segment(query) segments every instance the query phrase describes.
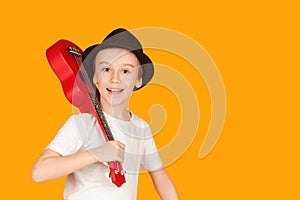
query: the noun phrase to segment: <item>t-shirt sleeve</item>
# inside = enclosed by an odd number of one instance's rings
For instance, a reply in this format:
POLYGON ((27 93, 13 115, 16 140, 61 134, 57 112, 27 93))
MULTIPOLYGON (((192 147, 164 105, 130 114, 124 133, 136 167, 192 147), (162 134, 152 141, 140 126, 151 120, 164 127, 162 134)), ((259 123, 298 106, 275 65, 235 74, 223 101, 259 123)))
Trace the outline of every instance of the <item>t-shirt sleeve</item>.
POLYGON ((154 139, 153 139, 151 131, 149 127, 147 129, 147 134, 148 136, 146 140, 145 138, 144 149, 144 153, 141 162, 142 167, 149 171, 154 171, 162 168, 163 166, 163 164, 160 158, 154 139))
POLYGON ((83 145, 84 137, 78 128, 82 127, 80 119, 79 121, 76 116, 71 116, 65 123, 58 132, 54 139, 51 142, 46 148, 54 151, 58 153, 63 156, 70 155, 76 153, 83 145))

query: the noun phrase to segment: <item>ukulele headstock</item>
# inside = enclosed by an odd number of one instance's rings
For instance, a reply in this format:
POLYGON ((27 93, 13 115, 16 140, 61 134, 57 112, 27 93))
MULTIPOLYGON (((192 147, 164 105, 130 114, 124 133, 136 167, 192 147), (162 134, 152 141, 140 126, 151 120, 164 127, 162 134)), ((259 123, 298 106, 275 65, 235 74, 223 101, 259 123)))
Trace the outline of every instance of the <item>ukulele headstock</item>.
POLYGON ((67 51, 72 55, 77 57, 81 57, 81 51, 79 50, 75 47, 73 47, 69 46, 68 48, 67 46, 67 51))

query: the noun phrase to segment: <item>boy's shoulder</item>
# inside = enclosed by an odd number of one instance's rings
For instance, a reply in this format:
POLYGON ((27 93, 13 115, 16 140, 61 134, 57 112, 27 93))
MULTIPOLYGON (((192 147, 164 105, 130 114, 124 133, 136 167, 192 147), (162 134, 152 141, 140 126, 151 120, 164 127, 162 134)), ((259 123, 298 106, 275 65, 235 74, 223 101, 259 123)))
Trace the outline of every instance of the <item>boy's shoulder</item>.
POLYGON ((69 117, 67 121, 78 121, 78 122, 80 121, 85 122, 89 121, 93 121, 97 120, 95 118, 92 114, 86 113, 76 113, 78 114, 74 114, 70 116, 69 117))
POLYGON ((92 114, 86 113, 77 113, 79 114, 74 114, 70 116, 67 120, 65 124, 73 125, 81 127, 91 128, 91 126, 95 125, 97 123, 96 119, 92 114))
POLYGON ((148 121, 147 123, 143 118, 142 118, 130 111, 132 117, 131 121, 135 123, 134 124, 138 125, 142 127, 149 127, 148 121))

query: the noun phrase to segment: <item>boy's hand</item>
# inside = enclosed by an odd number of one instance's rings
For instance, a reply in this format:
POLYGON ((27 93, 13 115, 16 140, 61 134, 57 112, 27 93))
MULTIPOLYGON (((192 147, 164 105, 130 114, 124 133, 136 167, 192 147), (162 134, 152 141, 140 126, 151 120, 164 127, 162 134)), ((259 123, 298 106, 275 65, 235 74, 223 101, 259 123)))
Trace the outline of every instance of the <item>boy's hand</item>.
POLYGON ((92 155, 94 158, 100 162, 107 162, 114 161, 118 161, 122 163, 124 160, 125 145, 122 143, 118 141, 114 140, 115 141, 109 141, 103 145, 99 147, 92 149, 88 150, 92 155))

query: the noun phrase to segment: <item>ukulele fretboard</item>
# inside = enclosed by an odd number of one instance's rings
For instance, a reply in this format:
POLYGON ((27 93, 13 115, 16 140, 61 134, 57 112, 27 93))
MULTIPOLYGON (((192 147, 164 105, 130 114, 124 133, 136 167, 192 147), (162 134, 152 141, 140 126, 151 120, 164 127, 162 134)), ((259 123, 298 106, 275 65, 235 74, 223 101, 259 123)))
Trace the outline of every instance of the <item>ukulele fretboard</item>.
POLYGON ((89 95, 92 102, 99 117, 104 128, 105 132, 107 136, 110 141, 115 139, 113 137, 113 136, 106 119, 103 112, 102 108, 98 99, 96 95, 91 93, 89 95))

